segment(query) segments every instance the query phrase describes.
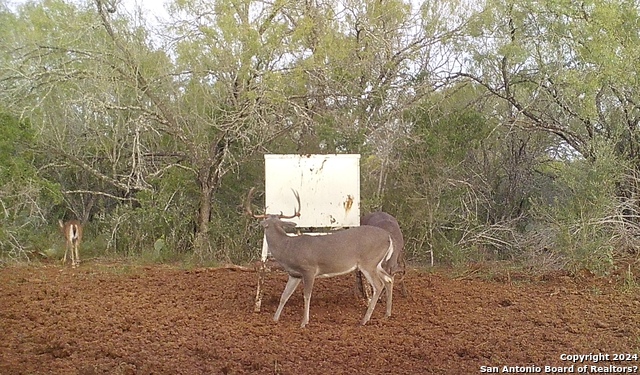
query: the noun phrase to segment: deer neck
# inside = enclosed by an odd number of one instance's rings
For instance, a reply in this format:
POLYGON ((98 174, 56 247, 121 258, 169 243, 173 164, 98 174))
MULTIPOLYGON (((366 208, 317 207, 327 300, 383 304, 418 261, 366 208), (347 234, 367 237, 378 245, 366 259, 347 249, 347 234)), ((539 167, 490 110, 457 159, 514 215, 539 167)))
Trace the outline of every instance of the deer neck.
POLYGON ((271 225, 265 229, 265 233, 268 246, 270 251, 276 258, 280 255, 285 253, 289 251, 289 244, 292 238, 288 236, 284 229, 278 225, 271 225))

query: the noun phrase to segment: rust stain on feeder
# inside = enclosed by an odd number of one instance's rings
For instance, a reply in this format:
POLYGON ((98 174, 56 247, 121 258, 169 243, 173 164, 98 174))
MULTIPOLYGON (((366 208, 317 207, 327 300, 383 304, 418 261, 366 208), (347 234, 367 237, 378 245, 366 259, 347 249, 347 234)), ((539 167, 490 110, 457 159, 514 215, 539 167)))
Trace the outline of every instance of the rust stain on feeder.
POLYGON ((345 213, 347 213, 352 209, 354 201, 354 197, 350 195, 347 195, 347 198, 345 202, 343 202, 343 205, 345 209, 345 213))

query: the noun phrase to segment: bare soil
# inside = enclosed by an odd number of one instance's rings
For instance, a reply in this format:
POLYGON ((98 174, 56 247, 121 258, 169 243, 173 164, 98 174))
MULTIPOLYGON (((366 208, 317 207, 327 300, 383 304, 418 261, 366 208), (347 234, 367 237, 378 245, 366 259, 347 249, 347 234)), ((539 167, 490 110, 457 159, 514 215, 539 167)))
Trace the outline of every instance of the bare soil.
POLYGON ((86 263, 76 270, 55 265, 13 266, 0 269, 0 374, 447 374, 473 374, 517 366, 537 366, 542 374, 551 366, 576 366, 570 372, 577 373, 580 365, 636 369, 640 364, 633 356, 613 361, 613 355, 623 353, 640 354, 640 294, 637 288, 629 288, 594 277, 578 278, 558 274, 535 278, 506 274, 491 278, 472 276, 456 277, 449 271, 409 272, 405 279, 410 297, 403 297, 396 287, 392 318, 384 319, 384 297, 366 326, 358 326, 366 307, 364 301, 354 294, 354 275, 317 280, 311 304, 311 321, 306 329, 299 328, 303 306, 302 291, 298 289, 285 308, 279 324, 271 321, 287 277, 275 271, 267 278, 262 313, 252 312, 257 274, 226 269, 184 269, 161 266, 138 266, 123 264, 86 263), (608 354, 610 361, 574 363, 562 360, 561 354, 608 354))

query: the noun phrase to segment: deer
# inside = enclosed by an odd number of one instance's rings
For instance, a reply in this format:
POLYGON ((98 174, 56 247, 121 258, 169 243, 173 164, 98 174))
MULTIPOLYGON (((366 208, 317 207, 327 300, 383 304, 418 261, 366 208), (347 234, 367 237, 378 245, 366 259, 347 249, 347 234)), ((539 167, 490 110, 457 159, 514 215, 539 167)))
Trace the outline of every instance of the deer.
POLYGON ((404 248, 404 239, 397 219, 388 213, 379 211, 370 213, 362 217, 359 224, 363 226, 365 225, 378 227, 387 231, 392 237, 394 244, 394 251, 392 257, 383 266, 389 274, 394 275, 397 273, 403 273, 405 270, 403 246, 404 248))
POLYGON ((63 223, 63 220, 59 220, 59 225, 66 240, 64 257, 61 263, 65 264, 67 259, 67 254, 70 249, 71 255, 72 268, 78 267, 80 263, 79 252, 79 245, 82 240, 83 228, 82 224, 77 220, 71 220, 63 223))
MULTIPOLYGON (((403 248, 404 246, 404 238, 397 220, 391 215, 385 212, 372 212, 362 217, 360 221, 361 226, 367 225, 381 228, 385 230, 391 235, 394 245, 394 249, 392 257, 387 262, 383 263, 383 267, 390 275, 395 276, 398 272, 403 275, 400 281, 402 284, 403 295, 407 296, 406 288, 403 281, 405 272, 405 261, 403 248)), ((357 284, 362 294, 366 294, 361 274, 357 272, 357 284)))
POLYGON ((304 328, 309 322, 310 301, 314 284, 316 278, 327 278, 347 274, 357 270, 361 272, 372 287, 373 293, 364 316, 360 324, 365 325, 370 319, 383 289, 387 292, 385 318, 390 317, 392 308, 393 277, 383 268, 383 264, 391 259, 394 247, 393 240, 389 233, 379 227, 367 226, 355 227, 332 233, 318 236, 303 234, 295 236, 288 236, 286 231, 296 227, 296 223, 281 220, 300 216, 300 199, 298 193, 294 191, 298 208, 294 208, 294 214, 286 217, 283 213, 258 215, 254 214, 250 206, 251 198, 255 188, 251 188, 245 203, 245 210, 253 218, 262 219, 261 224, 264 228, 267 245, 272 255, 288 274, 288 279, 273 319, 277 323, 285 305, 300 283, 303 283, 304 308, 303 317, 300 327, 304 328))

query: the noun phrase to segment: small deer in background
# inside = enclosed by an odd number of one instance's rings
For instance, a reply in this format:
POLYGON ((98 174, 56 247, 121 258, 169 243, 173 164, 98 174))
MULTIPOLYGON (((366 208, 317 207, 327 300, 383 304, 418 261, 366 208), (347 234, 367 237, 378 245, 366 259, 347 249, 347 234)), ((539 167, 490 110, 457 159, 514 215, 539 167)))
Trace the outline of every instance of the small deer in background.
POLYGON ((76 267, 80 264, 79 251, 79 245, 82 239, 83 227, 81 223, 77 220, 72 220, 65 222, 59 219, 59 225, 62 231, 66 241, 64 258, 63 259, 63 264, 65 264, 67 259, 67 254, 70 249, 71 251, 71 257, 72 267, 76 267))

